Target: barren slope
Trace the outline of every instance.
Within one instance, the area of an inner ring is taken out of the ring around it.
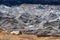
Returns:
[[[0,33],[0,40],[60,40],[60,37],[39,37],[32,35],[25,34],[19,35],[8,34],[4,33]]]

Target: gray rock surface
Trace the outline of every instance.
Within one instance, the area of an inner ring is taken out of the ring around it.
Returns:
[[[59,4],[59,6],[49,5],[33,4],[21,4],[23,5],[10,7],[4,5],[0,5],[0,28],[4,30],[5,32],[10,33],[14,31],[18,31],[22,33],[23,34],[33,34],[39,36],[60,36],[60,14],[59,16],[60,12],[60,8],[59,10],[60,6]]]

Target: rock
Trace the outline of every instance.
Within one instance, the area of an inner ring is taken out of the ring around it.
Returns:
[[[34,26],[34,25],[30,25],[29,28],[35,27]]]
[[[50,30],[45,29],[47,30],[42,30],[38,31],[36,35],[39,37],[43,36],[47,37],[45,36],[51,36],[47,34],[51,33]]]
[[[22,33],[25,34],[26,33],[26,34],[34,34],[34,35],[38,35],[38,36],[47,36],[47,35],[50,35],[50,36],[54,34],[54,35],[57,35],[58,34],[58,30],[60,35],[60,31],[59,30],[60,30],[60,19],[58,17],[60,17],[60,16],[57,17],[58,14],[57,13],[59,13],[59,10],[56,10],[57,8],[60,8],[60,6],[53,6],[53,5],[51,6],[51,5],[49,5],[46,7],[46,5],[41,5],[41,4],[38,4],[36,5],[36,4],[23,4],[19,6],[13,6],[13,7],[9,7],[4,5],[4,6],[0,6],[0,12],[3,13],[3,17],[1,13],[1,16],[0,16],[1,18],[0,18],[1,20],[0,20],[0,28],[4,29],[5,32],[8,32],[12,34],[22,34]],[[40,5],[43,7],[43,8],[40,7],[40,8],[39,8]],[[58,21],[57,19],[59,19]],[[50,9],[53,8],[53,9]],[[39,8],[39,9],[38,8]],[[53,11],[52,10],[53,10]],[[51,13],[52,12],[52,13]],[[50,13],[51,13],[51,14]],[[47,22],[46,22],[47,21]],[[40,30],[39,30],[40,29]],[[55,34],[54,33],[55,33]]]
[[[47,24],[47,22],[43,25],[47,27],[48,26],[53,26],[54,27],[59,26],[59,21],[57,19],[56,21],[48,22]]]
[[[56,14],[52,13],[51,12],[48,16],[48,20],[53,20],[58,18],[58,16]]]
[[[12,31],[11,34],[23,34],[19,31]]]

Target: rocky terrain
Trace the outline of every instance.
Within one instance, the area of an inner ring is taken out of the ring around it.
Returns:
[[[0,5],[0,29],[4,30],[4,32],[14,34],[12,33],[19,34],[31,34],[36,35],[40,37],[41,36],[60,36],[60,5],[56,6],[57,5],[48,5],[34,4],[22,4],[18,6],[14,6],[10,7],[5,5]]]

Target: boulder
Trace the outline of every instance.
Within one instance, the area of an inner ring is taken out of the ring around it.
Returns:
[[[11,34],[23,34],[19,31],[12,31]]]

